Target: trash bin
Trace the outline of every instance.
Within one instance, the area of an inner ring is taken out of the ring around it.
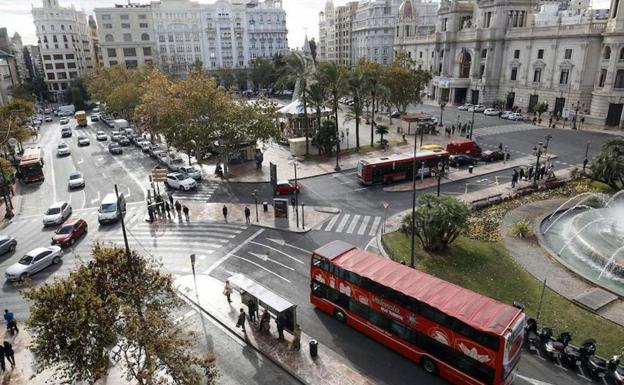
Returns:
[[[311,357],[314,358],[318,355],[318,344],[317,340],[313,339],[312,338],[309,342],[309,349]]]
[[[264,201],[263,204],[263,210],[264,212],[268,212],[268,202]]]
[[[471,164],[468,168],[469,174],[472,174],[473,172],[474,165],[473,167]]]

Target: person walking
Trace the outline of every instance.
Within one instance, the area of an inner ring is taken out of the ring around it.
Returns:
[[[3,345],[4,355],[9,363],[10,363],[12,368],[15,368],[15,366],[14,351],[11,343],[7,341],[4,341]]]
[[[291,349],[299,351],[301,347],[301,338],[302,330],[299,324],[296,324],[293,334],[293,339],[291,345]]]
[[[499,142],[498,148],[501,153],[503,150],[503,146],[502,141],[500,144]]]
[[[249,299],[247,302],[248,309],[248,313],[250,318],[250,321],[255,322],[256,322],[257,316],[257,310],[255,302],[253,299]]]
[[[544,164],[542,164],[539,170],[539,179],[543,179],[544,176],[546,171],[546,168]]]
[[[523,167],[521,167],[519,171],[519,181],[521,180],[525,180],[525,171]]]
[[[227,224],[227,220],[228,210],[226,205],[224,205],[222,209],[222,211],[224,218],[224,219]]]
[[[278,341],[283,341],[285,340],[283,332],[284,332],[284,320],[282,316],[280,314],[276,319],[276,325],[278,333]]]
[[[6,371],[5,360],[5,355],[4,348],[1,344],[0,346],[0,368],[2,372]]]
[[[149,222],[152,223],[154,222],[154,211],[153,206],[151,200],[148,200],[147,203],[148,214],[149,218]]]
[[[270,333],[270,315],[268,311],[269,310],[265,308],[262,314],[260,321],[259,331],[262,333]]]
[[[185,216],[186,221],[189,222],[189,208],[185,205],[183,205],[182,208],[183,212]]]
[[[246,223],[246,224],[250,224],[250,211],[249,207],[246,206],[244,210],[245,217]]]
[[[228,303],[231,303],[231,295],[233,291],[228,279],[227,281],[226,279],[223,294],[226,296]]]
[[[168,219],[171,220],[171,207],[169,203],[170,202],[165,202],[165,209]]]
[[[171,208],[173,209],[174,205],[174,200],[172,195],[174,195],[170,192],[168,195],[169,203]]]
[[[7,323],[7,327],[9,331],[15,333],[15,334],[19,333],[19,328],[18,330],[16,319],[15,321],[14,313],[9,311],[10,310],[6,309],[4,311],[4,318]]]
[[[514,188],[518,180],[518,171],[514,168],[512,173],[511,186],[513,188]]]
[[[236,327],[241,327],[244,333],[246,332],[245,325],[246,319],[246,315],[243,308],[240,308],[239,316],[238,317]]]
[[[182,217],[181,214],[182,206],[179,201],[176,201],[175,204],[175,209],[177,213],[178,218],[180,221]]]
[[[531,181],[530,180],[532,179],[534,170],[533,166],[531,166],[528,168],[527,175],[527,180]]]

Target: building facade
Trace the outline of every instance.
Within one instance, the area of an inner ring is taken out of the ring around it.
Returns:
[[[341,6],[334,7],[332,1],[330,0],[326,2],[325,11],[319,13],[319,31],[318,58],[321,60],[325,60],[337,63],[337,64],[353,66],[352,49],[352,32],[353,24],[358,6],[358,2],[353,1]]]
[[[394,25],[395,27],[400,0],[364,0],[359,3],[356,12],[352,28],[352,64],[356,64],[362,58],[383,64],[391,64],[393,60]]]
[[[151,63],[156,63],[172,74],[182,76],[186,73],[191,65],[200,64],[207,69],[230,68],[246,68],[253,59],[261,57],[269,58],[277,54],[287,54],[288,48],[286,17],[280,0],[250,1],[243,3],[219,0],[212,4],[202,4],[187,0],[163,0],[142,5],[118,6],[114,8],[99,8],[95,10],[99,27],[103,62],[105,66],[120,64],[129,65],[125,62],[130,60],[130,67]],[[124,29],[119,18],[123,15],[127,15]],[[107,20],[118,21],[110,24],[110,32],[105,28]],[[128,59],[125,53],[136,54]],[[116,54],[118,59],[112,58],[109,54]]]
[[[44,0],[42,8],[32,8],[32,12],[45,73],[45,80],[51,96],[54,101],[61,101],[63,92],[69,87],[72,80],[78,78],[95,69],[96,63],[96,56],[94,50],[94,43],[91,36],[86,14],[82,11],[78,11],[73,7],[64,7],[59,5],[58,0]]]
[[[472,103],[491,105],[496,101],[502,101],[506,109],[517,108],[524,112],[531,111],[536,102],[547,102],[552,113],[573,119],[577,114],[589,121],[610,125],[621,125],[624,96],[624,18],[619,1],[613,0],[610,10],[592,10],[587,1],[575,2],[545,2],[539,6],[536,2],[529,0],[510,2],[500,0],[464,1],[442,1],[435,18],[429,18],[423,3],[405,0],[398,15],[395,36],[395,55],[400,51],[408,52],[420,68],[432,70],[433,78],[427,93],[431,99],[455,104]]]

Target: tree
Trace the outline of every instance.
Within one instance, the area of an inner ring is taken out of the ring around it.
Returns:
[[[84,79],[88,93],[101,102],[105,103],[107,110],[112,113],[125,119],[132,119],[134,113],[134,109],[140,104],[144,81],[146,76],[151,72],[151,67],[142,67],[138,70],[132,69],[127,69],[121,66],[115,66],[108,68],[101,68],[97,71],[89,75]]]
[[[624,139],[611,139],[603,144],[599,155],[591,164],[591,177],[606,184],[616,191],[624,189]]]
[[[492,107],[499,110],[503,110],[505,108],[505,104],[506,104],[504,100],[497,99],[492,103]]]
[[[269,60],[265,58],[255,58],[251,63],[250,79],[254,85],[255,89],[266,89],[271,88],[275,80],[274,73],[275,73],[273,63]]]
[[[348,109],[344,121],[347,122],[353,120],[355,121],[356,150],[359,151],[360,144],[359,133],[360,123],[363,112],[363,100],[362,95],[364,91],[362,84],[363,82],[363,78],[360,69],[356,68],[349,73],[347,81],[347,92],[350,96],[352,100],[352,104],[348,106]]]
[[[338,65],[334,62],[324,61],[318,64],[317,69],[319,78],[327,88],[329,99],[329,103],[332,109],[336,131],[335,133],[336,137],[336,169],[338,169],[338,160],[340,149],[339,131],[338,122],[338,117],[339,99],[345,93],[348,68]]]
[[[547,111],[548,111],[549,106],[547,102],[542,102],[544,101],[536,103],[533,107],[533,112],[537,114],[539,119],[541,120],[541,114]]]
[[[304,56],[299,52],[295,52],[286,58],[286,65],[283,74],[278,82],[282,84],[295,83],[294,97],[298,98],[302,102],[304,113],[304,120],[306,140],[306,156],[309,156],[309,123],[307,111],[307,105],[308,97],[307,92],[308,84],[312,78],[313,70],[312,64],[308,57]]]
[[[362,72],[364,88],[365,92],[370,99],[371,112],[370,127],[370,146],[374,147],[374,126],[375,124],[374,119],[377,99],[376,99],[381,77],[385,68],[382,65],[376,62],[365,60],[367,59],[361,59],[358,63],[358,70]]]
[[[307,93],[310,104],[316,109],[317,130],[319,130],[321,126],[321,121],[322,115],[325,105],[327,98],[327,90],[323,83],[317,80],[317,81],[309,85]],[[319,151],[321,150],[319,146]]]
[[[316,143],[320,150],[325,154],[330,154],[333,150],[336,145],[336,137],[335,133],[336,129],[336,126],[334,121],[330,119],[325,119],[322,123],[317,134]]]
[[[309,42],[310,52],[312,59],[315,64],[317,63],[317,46],[316,42],[314,38],[312,38]]]
[[[453,197],[446,196],[438,197],[432,193],[427,193],[419,197],[418,205],[415,212],[415,234],[424,249],[428,251],[440,251],[444,250],[463,232],[467,229],[468,223],[468,218],[470,214],[468,207],[462,202]],[[405,216],[402,222],[401,229],[403,233],[412,235],[412,216],[411,213]]]
[[[4,146],[8,146],[8,141],[10,138],[14,138],[21,142],[26,140],[32,136],[32,132],[27,125],[28,118],[34,113],[34,104],[30,101],[25,100],[13,97],[10,102],[0,107],[0,147]]]
[[[136,108],[134,114],[134,118],[141,123],[141,130],[149,132],[152,143],[158,134],[165,134],[172,126],[177,128],[176,121],[181,122],[180,114],[182,111],[177,107],[180,101],[175,98],[174,84],[171,78],[155,67],[147,76],[143,85],[144,92],[141,96],[140,103]]]
[[[376,128],[376,132],[379,136],[380,134],[380,143],[383,147],[385,144],[384,139],[384,135],[388,134],[389,130],[387,126],[383,125],[377,125]]]
[[[414,69],[415,64],[404,51],[397,56],[392,64],[386,68],[383,74],[382,82],[387,89],[387,103],[395,108],[400,114],[405,114],[409,104],[416,104],[421,102],[421,96],[424,88],[431,79],[431,75],[429,71]]]
[[[25,290],[24,295],[31,303],[31,313],[27,323],[33,331],[33,340],[30,347],[43,367],[54,369],[61,382],[66,384],[78,382],[94,383],[105,376],[109,370],[108,361],[111,354],[124,364],[118,366],[124,370],[128,380],[141,385],[164,384],[188,385],[200,383],[202,376],[201,369],[207,365],[188,349],[193,346],[193,337],[179,328],[172,317],[183,303],[178,297],[170,275],[161,273],[158,267],[133,251],[126,253],[124,249],[104,246],[97,244],[92,249],[93,259],[80,265],[65,278],[60,278],[49,284]]]

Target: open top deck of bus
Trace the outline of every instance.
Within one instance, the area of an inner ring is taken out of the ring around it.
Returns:
[[[365,159],[360,160],[359,162],[364,165],[381,164],[389,163],[399,161],[406,161],[414,159],[412,154],[392,154],[387,156],[377,158]],[[447,151],[427,151],[417,151],[417,157],[421,157],[425,158],[430,157],[434,158],[439,156],[440,157],[444,157],[449,155]]]
[[[503,303],[409,267],[361,249],[343,241],[336,240],[317,249],[313,252],[319,256],[327,259],[336,266],[376,282],[431,306],[453,317],[478,330],[497,335],[503,335],[522,311],[515,307]]]
[[[43,154],[42,149],[38,147],[36,148],[30,147],[32,148],[25,148],[23,153],[20,159],[20,165],[27,165],[35,163],[39,163],[42,159],[43,158]]]

